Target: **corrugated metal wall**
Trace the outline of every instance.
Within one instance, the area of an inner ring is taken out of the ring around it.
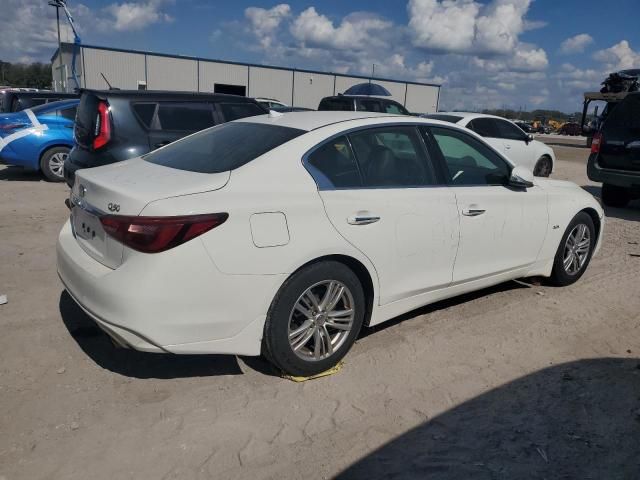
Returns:
[[[198,91],[197,65],[197,61],[189,59],[175,58],[147,55],[147,88],[156,90],[189,91]]]
[[[321,99],[324,97],[333,95],[334,87],[334,75],[300,72],[296,71],[294,74],[293,97],[293,105],[308,108],[317,109]]]
[[[115,51],[93,47],[83,47],[77,61],[77,70],[82,73],[81,82],[83,87],[99,89],[108,88],[99,73],[103,72],[113,86],[123,89],[137,89],[139,81],[146,81],[149,89],[213,92],[216,83],[247,87],[247,96],[273,98],[292,105],[315,109],[323,97],[342,93],[352,85],[368,81],[362,78],[314,72],[307,72],[250,65],[233,64],[213,61],[170,57],[151,54]],[[380,80],[373,80],[390,91],[393,99],[406,106],[410,111],[418,113],[432,113],[436,111],[440,87],[435,86]],[[69,75],[71,57],[66,52],[66,43],[63,47],[63,63],[68,64]],[[56,56],[53,63],[54,73],[58,61]]]
[[[255,97],[272,98],[291,105],[293,101],[293,72],[291,71],[251,66],[249,68],[250,88],[249,86],[248,96]]]
[[[248,87],[248,67],[241,65],[226,64],[215,62],[203,61],[199,61],[199,91],[204,92],[213,92],[215,84],[228,84]]]
[[[85,75],[85,87],[95,89],[106,89],[108,87],[101,75],[102,72],[113,87],[124,89],[137,89],[137,81],[145,81],[145,55],[136,53],[118,52],[87,48],[83,48],[82,54],[84,63]]]

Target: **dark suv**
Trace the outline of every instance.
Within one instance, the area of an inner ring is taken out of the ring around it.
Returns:
[[[75,145],[64,165],[65,180],[69,186],[73,185],[75,170],[105,165],[121,161],[141,155],[195,132],[222,123],[245,117],[269,113],[253,99],[231,95],[182,92],[110,90],[106,91],[84,90],[78,108],[74,132]]]
[[[594,181],[602,182],[602,199],[606,206],[623,207],[635,198],[640,198],[640,93],[630,93],[611,111],[598,131],[594,134],[587,169],[588,177]]]
[[[339,95],[338,95],[336,96],[326,97],[321,100],[317,110],[322,111],[361,111],[387,113],[394,114],[411,115],[404,106],[393,100],[379,97]]]

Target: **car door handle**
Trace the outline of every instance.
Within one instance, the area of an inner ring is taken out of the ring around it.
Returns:
[[[511,149],[511,146],[509,145],[505,145],[505,149]]]
[[[483,214],[487,211],[485,209],[481,209],[476,207],[470,208],[472,207],[468,208],[462,209],[462,215],[467,216],[478,216]]]
[[[357,214],[348,218],[347,221],[350,225],[366,225],[378,222],[381,218],[378,216],[363,214]]]

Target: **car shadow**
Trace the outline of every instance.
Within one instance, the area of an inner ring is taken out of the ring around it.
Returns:
[[[634,200],[625,207],[623,208],[616,208],[603,205],[606,217],[616,218],[624,220],[636,221],[640,221],[640,200]],[[586,185],[581,187],[589,193],[596,197],[601,201],[601,186]]]
[[[13,167],[9,166],[4,168],[0,168],[0,181],[22,181],[41,182],[46,181],[40,172],[34,171],[26,170],[20,167]]]
[[[469,400],[429,420],[389,442],[342,471],[336,479],[445,479],[449,480],[484,479],[595,479],[599,478],[616,479],[640,478],[640,359],[603,358],[584,360],[553,366],[525,376]]]
[[[114,346],[109,336],[101,330],[79,306],[67,292],[63,290],[59,302],[59,309],[64,325],[82,350],[99,366],[115,373],[134,378],[147,379],[153,378],[162,379],[227,375],[238,375],[243,373],[235,356],[225,355],[179,355],[156,353],[146,353]]]

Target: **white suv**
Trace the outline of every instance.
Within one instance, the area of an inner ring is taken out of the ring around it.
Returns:
[[[511,121],[500,117],[476,113],[456,112],[441,112],[434,114],[427,115],[424,117],[445,121],[466,127],[485,138],[489,144],[509,158],[515,164],[532,170],[535,176],[547,177],[553,172],[555,161],[555,156],[552,148],[534,139],[532,135],[526,133]]]

